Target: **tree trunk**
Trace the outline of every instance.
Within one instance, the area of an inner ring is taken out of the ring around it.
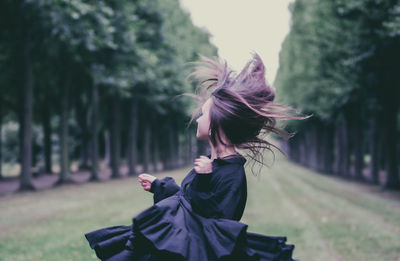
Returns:
[[[121,133],[120,128],[120,94],[116,90],[113,96],[113,114],[111,130],[111,157],[112,173],[111,178],[119,178],[121,177],[120,170],[120,142],[121,136],[120,138]]]
[[[21,167],[22,169],[22,161],[24,148],[23,143],[23,118],[24,112],[23,114],[24,108],[24,106],[20,106],[18,107],[17,108],[18,115],[19,127],[18,132],[19,152],[17,156],[17,160],[19,164]],[[19,95],[20,95],[20,100],[25,100],[24,95],[22,90]]]
[[[363,131],[362,120],[360,117],[356,116],[354,120],[353,130],[354,152],[354,177],[355,179],[360,181],[364,181],[363,171],[364,167],[364,153],[363,146],[364,148]]]
[[[153,135],[152,144],[153,142],[153,151],[152,155],[153,159],[153,172],[159,172],[160,170],[159,165],[158,167],[159,159],[159,145],[158,143],[159,137],[155,135]]]
[[[308,150],[309,156],[310,154],[308,165],[312,170],[317,171],[318,171],[318,149],[319,145],[318,141],[318,137],[320,134],[318,131],[318,124],[317,122],[313,122],[310,127],[310,128],[307,133],[309,143]]]
[[[158,166],[159,158],[159,132],[157,126],[157,120],[155,116],[154,117],[152,121],[153,126],[152,131],[152,144],[153,144],[152,148],[152,152],[153,172],[158,172],[159,170]]]
[[[174,146],[175,145],[174,138],[174,130],[171,122],[168,122],[167,125],[167,137],[168,141],[167,150],[167,155],[166,159],[167,169],[169,170],[174,168],[175,166],[175,158],[176,156]]]
[[[92,107],[91,128],[92,131],[91,136],[91,174],[90,181],[99,181],[98,168],[98,114],[98,87],[97,83],[93,82],[92,85]]]
[[[160,147],[161,157],[162,167],[164,171],[169,169],[169,136],[168,129],[166,124],[165,123],[162,127],[162,128],[161,132],[165,134],[165,137],[161,140],[160,141],[161,145]]]
[[[150,142],[151,130],[149,121],[144,119],[143,122],[143,134],[142,153],[143,157],[142,158],[143,166],[143,170],[144,172],[148,172],[149,171],[150,153],[150,146],[151,146]]]
[[[339,175],[345,177],[349,177],[349,142],[348,137],[349,133],[348,128],[348,123],[345,117],[346,116],[342,116],[339,126],[340,127],[339,142],[339,151],[338,149],[339,157],[339,161],[338,165],[339,171]]]
[[[196,153],[198,148],[197,147],[197,142],[196,131],[190,130],[189,131],[190,140],[191,146],[191,150],[190,157],[188,163],[190,166],[194,161],[194,160],[196,157]]]
[[[104,133],[104,146],[105,144],[104,159],[105,165],[110,167],[111,168],[112,168],[111,151],[111,137],[110,132],[109,130],[105,130]]]
[[[46,106],[43,111],[43,120],[44,140],[44,152],[45,168],[45,172],[51,174],[52,172],[52,161],[51,157],[52,155],[52,151],[51,134],[52,136],[50,121],[50,115],[48,106]]]
[[[61,112],[60,135],[60,153],[61,151],[60,160],[61,170],[60,174],[60,178],[57,184],[62,185],[60,184],[71,183],[69,164],[69,158],[68,135],[68,123],[69,113],[68,98],[69,78],[66,74],[67,77],[61,77],[61,85],[60,83],[61,91]],[[68,72],[63,72],[61,73],[65,74]]]
[[[321,129],[322,133],[321,138],[321,149],[319,153],[321,157],[320,158],[321,163],[320,168],[321,173],[330,174],[332,173],[333,151],[333,132],[330,124],[324,123]]]
[[[316,126],[316,149],[315,147],[316,155],[316,171],[319,172],[323,172],[324,170],[324,154],[323,156],[324,150],[324,139],[325,131],[324,126],[322,122],[318,121],[317,125]]]
[[[302,139],[302,135],[300,134],[298,134],[296,139],[294,143],[294,150],[292,150],[296,153],[295,156],[296,161],[298,164],[302,164],[302,159],[303,157],[301,153]]]
[[[0,180],[3,179],[2,168],[2,127],[3,111],[3,105],[0,101]]]
[[[342,176],[349,178],[351,178],[350,167],[350,159],[351,145],[351,141],[349,127],[349,121],[347,117],[345,116],[343,124],[342,146],[343,148],[343,161]]]
[[[288,160],[295,162],[296,162],[295,155],[294,149],[295,150],[294,144],[295,146],[296,135],[286,140],[284,138],[282,142],[285,143],[286,143],[287,152],[287,156]]]
[[[339,118],[336,119],[334,126],[334,156],[333,173],[336,175],[340,175],[341,172],[341,168],[340,167],[342,163],[342,158],[341,149],[342,149],[341,145],[341,141],[342,129],[340,115]]]
[[[187,156],[185,159],[185,165],[187,165],[191,164],[194,156],[194,141],[193,143],[194,138],[192,134],[192,133],[191,129],[187,129],[186,133],[187,149]]]
[[[298,147],[299,134],[296,134],[295,136],[287,140],[288,146],[288,155],[290,159],[291,160],[299,164],[299,145]]]
[[[396,133],[397,125],[397,115],[398,105],[394,102],[395,103],[385,102],[385,111],[384,115],[385,123],[385,133],[384,137],[386,141],[385,145],[384,157],[386,161],[386,169],[387,177],[385,182],[384,187],[390,189],[400,189],[399,175],[398,171],[397,154],[397,137]]]
[[[81,132],[81,137],[80,135],[81,140],[80,149],[80,158],[79,169],[82,170],[88,170],[89,168],[89,150],[90,138],[90,134],[88,130],[88,126],[86,110],[83,108],[84,106],[81,101],[77,101],[76,105],[77,115],[76,114],[77,119]]]
[[[21,163],[20,186],[19,190],[23,191],[26,190],[33,190],[35,189],[32,182],[32,175],[31,171],[32,165],[32,125],[33,103],[33,86],[34,82],[33,77],[33,70],[31,54],[31,41],[26,27],[24,31],[23,44],[23,103],[22,102],[23,109],[22,120],[21,124],[22,130],[22,144]]]
[[[137,129],[138,121],[137,102],[133,96],[130,101],[130,116],[129,125],[128,140],[129,144],[128,149],[128,153],[129,175],[132,176],[136,175],[137,155]]]
[[[299,146],[300,154],[300,164],[306,167],[308,167],[308,163],[307,140],[307,136],[305,132],[304,133],[304,129],[301,134],[300,143],[300,148]]]
[[[379,184],[379,156],[378,152],[379,140],[380,142],[378,127],[379,129],[379,119],[377,111],[373,111],[370,120],[370,156],[369,171],[369,175],[373,184]],[[377,110],[374,107],[373,110]]]
[[[175,127],[174,136],[174,142],[175,154],[176,156],[174,158],[175,164],[174,162],[175,168],[177,168],[181,166],[181,162],[182,156],[181,154],[182,150],[179,139],[179,131],[177,127]]]

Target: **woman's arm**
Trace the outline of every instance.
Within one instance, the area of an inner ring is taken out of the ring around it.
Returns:
[[[174,179],[170,177],[166,177],[160,180],[158,179],[154,176],[144,173],[140,175],[139,175],[138,179],[141,184],[145,190],[153,193],[154,204],[158,202],[163,199],[173,195],[174,194],[179,191],[180,187],[175,183]]]
[[[155,204],[163,199],[164,199],[173,195],[178,192],[180,188],[172,177],[166,177],[160,180],[156,179],[152,182],[151,187],[149,191],[153,193],[154,204]]]

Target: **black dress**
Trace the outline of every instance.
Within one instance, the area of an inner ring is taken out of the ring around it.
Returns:
[[[247,225],[239,222],[245,207],[247,195],[247,186],[244,168],[245,158],[240,155],[228,158],[217,158],[212,162],[213,172],[209,174],[197,174],[193,168],[184,179],[179,187],[171,177],[153,181],[150,191],[154,193],[154,205],[134,217],[131,226],[116,226],[99,229],[85,234],[91,248],[95,250],[97,257],[102,260],[138,260],[142,261],[155,260],[176,260],[203,261],[222,260],[293,261],[292,256],[294,245],[286,244],[286,236],[270,236],[247,232]]]

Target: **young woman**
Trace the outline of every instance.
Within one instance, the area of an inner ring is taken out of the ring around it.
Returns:
[[[265,81],[265,69],[260,57],[255,54],[253,58],[238,75],[234,74],[224,61],[202,57],[193,75],[203,80],[196,90],[202,90],[200,95],[194,95],[200,100],[200,106],[193,115],[189,125],[200,111],[201,115],[197,120],[197,138],[208,141],[211,149],[211,155],[201,156],[194,161],[194,167],[187,175],[179,187],[171,177],[160,179],[148,174],[140,174],[139,181],[145,190],[153,193],[154,205],[133,218],[133,224],[128,226],[117,226],[104,228],[84,234],[100,260],[180,260],[199,261],[222,260],[264,260],[291,261],[294,245],[286,244],[286,236],[271,236],[247,232],[247,225],[239,221],[243,215],[247,196],[247,186],[244,165],[247,159],[238,152],[244,153],[256,162],[263,158],[263,150],[275,146],[264,139],[271,131],[286,139],[292,135],[276,127],[277,120],[298,119],[308,118],[288,115],[292,108],[274,103],[274,92]]]

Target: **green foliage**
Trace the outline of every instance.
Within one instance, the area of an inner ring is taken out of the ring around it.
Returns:
[[[102,0],[98,1],[66,0],[42,0],[40,1],[28,1],[19,5],[12,1],[2,4],[5,19],[2,24],[3,38],[11,44],[13,28],[22,30],[23,23],[16,23],[22,17],[15,14],[27,15],[27,19],[31,24],[30,36],[35,40],[33,48],[40,49],[45,45],[46,51],[40,59],[41,64],[48,62],[53,64],[57,60],[64,65],[68,63],[72,67],[80,66],[96,83],[114,87],[118,89],[135,89],[139,82],[156,92],[170,92],[166,95],[173,95],[189,89],[183,73],[184,64],[195,59],[198,52],[207,55],[215,54],[217,49],[209,44],[209,34],[194,26],[191,21],[189,15],[182,10],[177,0],[161,1],[154,0],[150,1],[110,1]],[[145,94],[151,96],[152,90]],[[14,13],[6,16],[10,11]]]
[[[0,68],[3,72],[0,78],[0,102],[4,104],[2,116],[4,120],[16,120],[21,106],[21,89],[24,79],[21,74],[23,65],[23,46],[29,40],[29,49],[32,55],[34,86],[34,121],[41,123],[43,111],[51,108],[50,117],[60,114],[61,87],[66,85],[69,95],[69,112],[76,117],[75,104],[80,104],[80,113],[85,112],[89,115],[91,111],[91,88],[93,84],[100,86],[100,103],[108,103],[116,92],[122,97],[122,104],[132,96],[145,104],[153,114],[166,116],[177,121],[186,121],[190,113],[188,109],[192,101],[188,99],[174,99],[177,95],[194,90],[192,84],[187,81],[187,63],[197,59],[197,52],[209,56],[216,54],[216,48],[209,42],[210,34],[194,26],[189,15],[182,10],[178,0],[156,0],[118,1],[102,0],[94,1],[72,0],[47,0],[33,1],[0,1]],[[106,126],[110,111],[100,104],[101,109],[100,118],[100,126]],[[85,121],[84,117],[79,122],[72,120],[73,128]]]
[[[276,79],[277,96],[280,101],[315,115],[325,121],[333,120],[338,112],[349,106],[368,106],[368,100],[379,92],[382,99],[393,96],[394,84],[398,79],[394,72],[399,65],[399,39],[398,35],[399,17],[399,2],[395,5],[393,1],[386,0],[356,0],[348,1],[340,0],[334,1],[312,0],[304,1],[298,0],[291,5],[292,19],[291,31],[283,43],[280,55],[280,66]]]
[[[386,22],[384,24],[386,30],[387,30],[389,38],[390,37],[399,37],[400,35],[400,2],[398,2],[393,8],[389,14],[390,15]]]

